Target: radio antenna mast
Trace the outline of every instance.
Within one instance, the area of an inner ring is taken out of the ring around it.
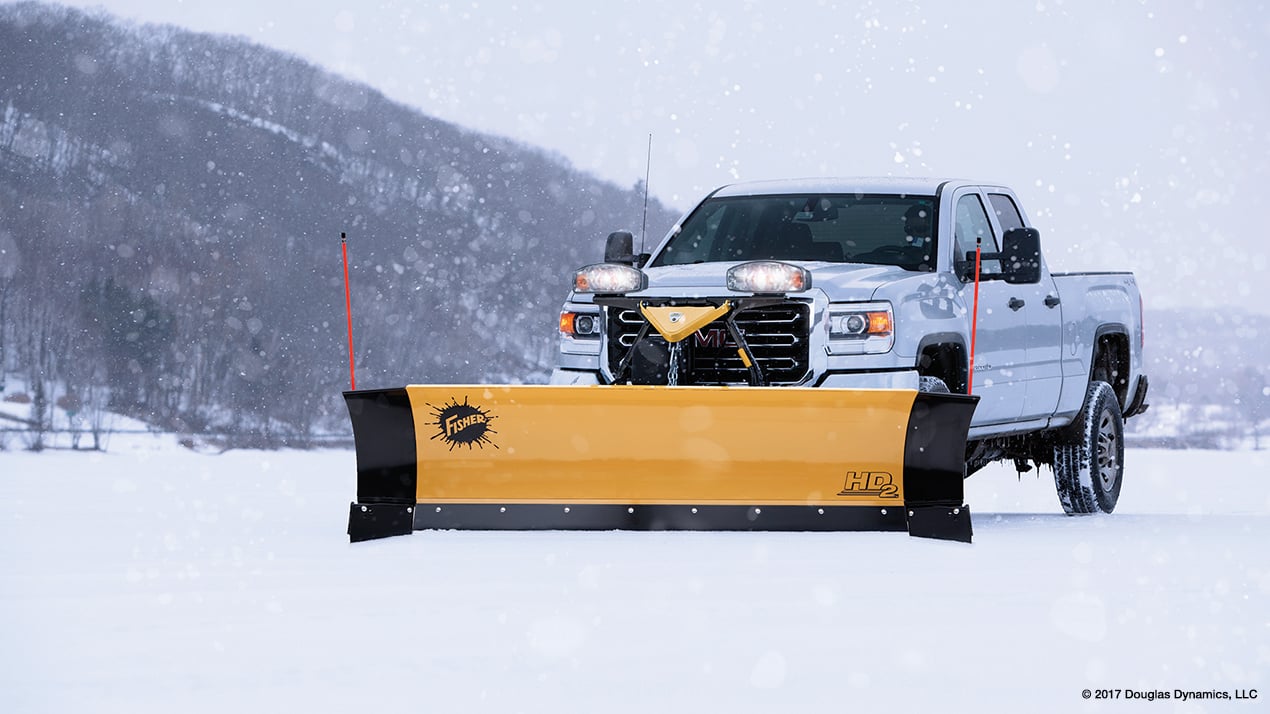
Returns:
[[[649,183],[651,164],[652,133],[650,131],[648,142],[648,148],[646,164],[646,175],[644,187],[643,221],[641,231],[641,237],[639,253],[643,255],[644,251],[648,206]]]
[[[349,284],[349,275],[346,233],[341,231],[340,243],[343,256],[344,281],[346,296],[346,311],[348,331],[348,340],[350,383],[350,389],[356,392],[355,371],[351,314],[351,294]]]

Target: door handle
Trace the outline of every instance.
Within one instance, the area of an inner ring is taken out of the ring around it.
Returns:
[[[1044,303],[1047,307],[1052,308],[1058,306],[1061,302],[1060,296],[1055,295],[1049,295],[1044,299]]]
[[[1008,307],[1013,310],[1016,311],[1020,309],[1025,306],[1025,301],[1018,298],[1012,297],[1007,304]]]

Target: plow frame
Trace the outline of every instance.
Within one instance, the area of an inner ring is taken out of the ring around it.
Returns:
[[[729,336],[742,354],[747,370],[748,386],[768,386],[767,378],[742,332],[735,323],[738,314],[749,309],[788,303],[790,299],[783,295],[687,298],[633,298],[622,296],[597,295],[593,299],[596,304],[606,308],[624,308],[638,311],[644,307],[690,307],[707,306],[715,308],[726,308],[727,312],[721,318]],[[622,356],[613,376],[614,383],[620,383],[630,377],[631,362],[640,344],[649,336],[651,324],[646,319],[634,341]]]

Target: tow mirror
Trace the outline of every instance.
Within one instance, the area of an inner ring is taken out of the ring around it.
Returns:
[[[607,237],[605,251],[604,262],[631,265],[641,269],[650,257],[649,253],[634,254],[633,249],[633,235],[626,231],[618,231],[612,233]]]
[[[1003,277],[1006,282],[1012,284],[1030,284],[1039,282],[1041,277],[1041,260],[1038,229],[1032,228],[1014,228],[1005,232],[1000,257]]]

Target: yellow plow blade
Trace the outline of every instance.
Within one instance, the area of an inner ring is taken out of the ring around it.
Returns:
[[[352,505],[349,533],[353,541],[430,529],[908,530],[916,535],[970,540],[969,512],[961,501],[966,434],[977,398],[902,390],[629,386],[507,386],[451,385],[346,392],[358,458],[358,502]]]

